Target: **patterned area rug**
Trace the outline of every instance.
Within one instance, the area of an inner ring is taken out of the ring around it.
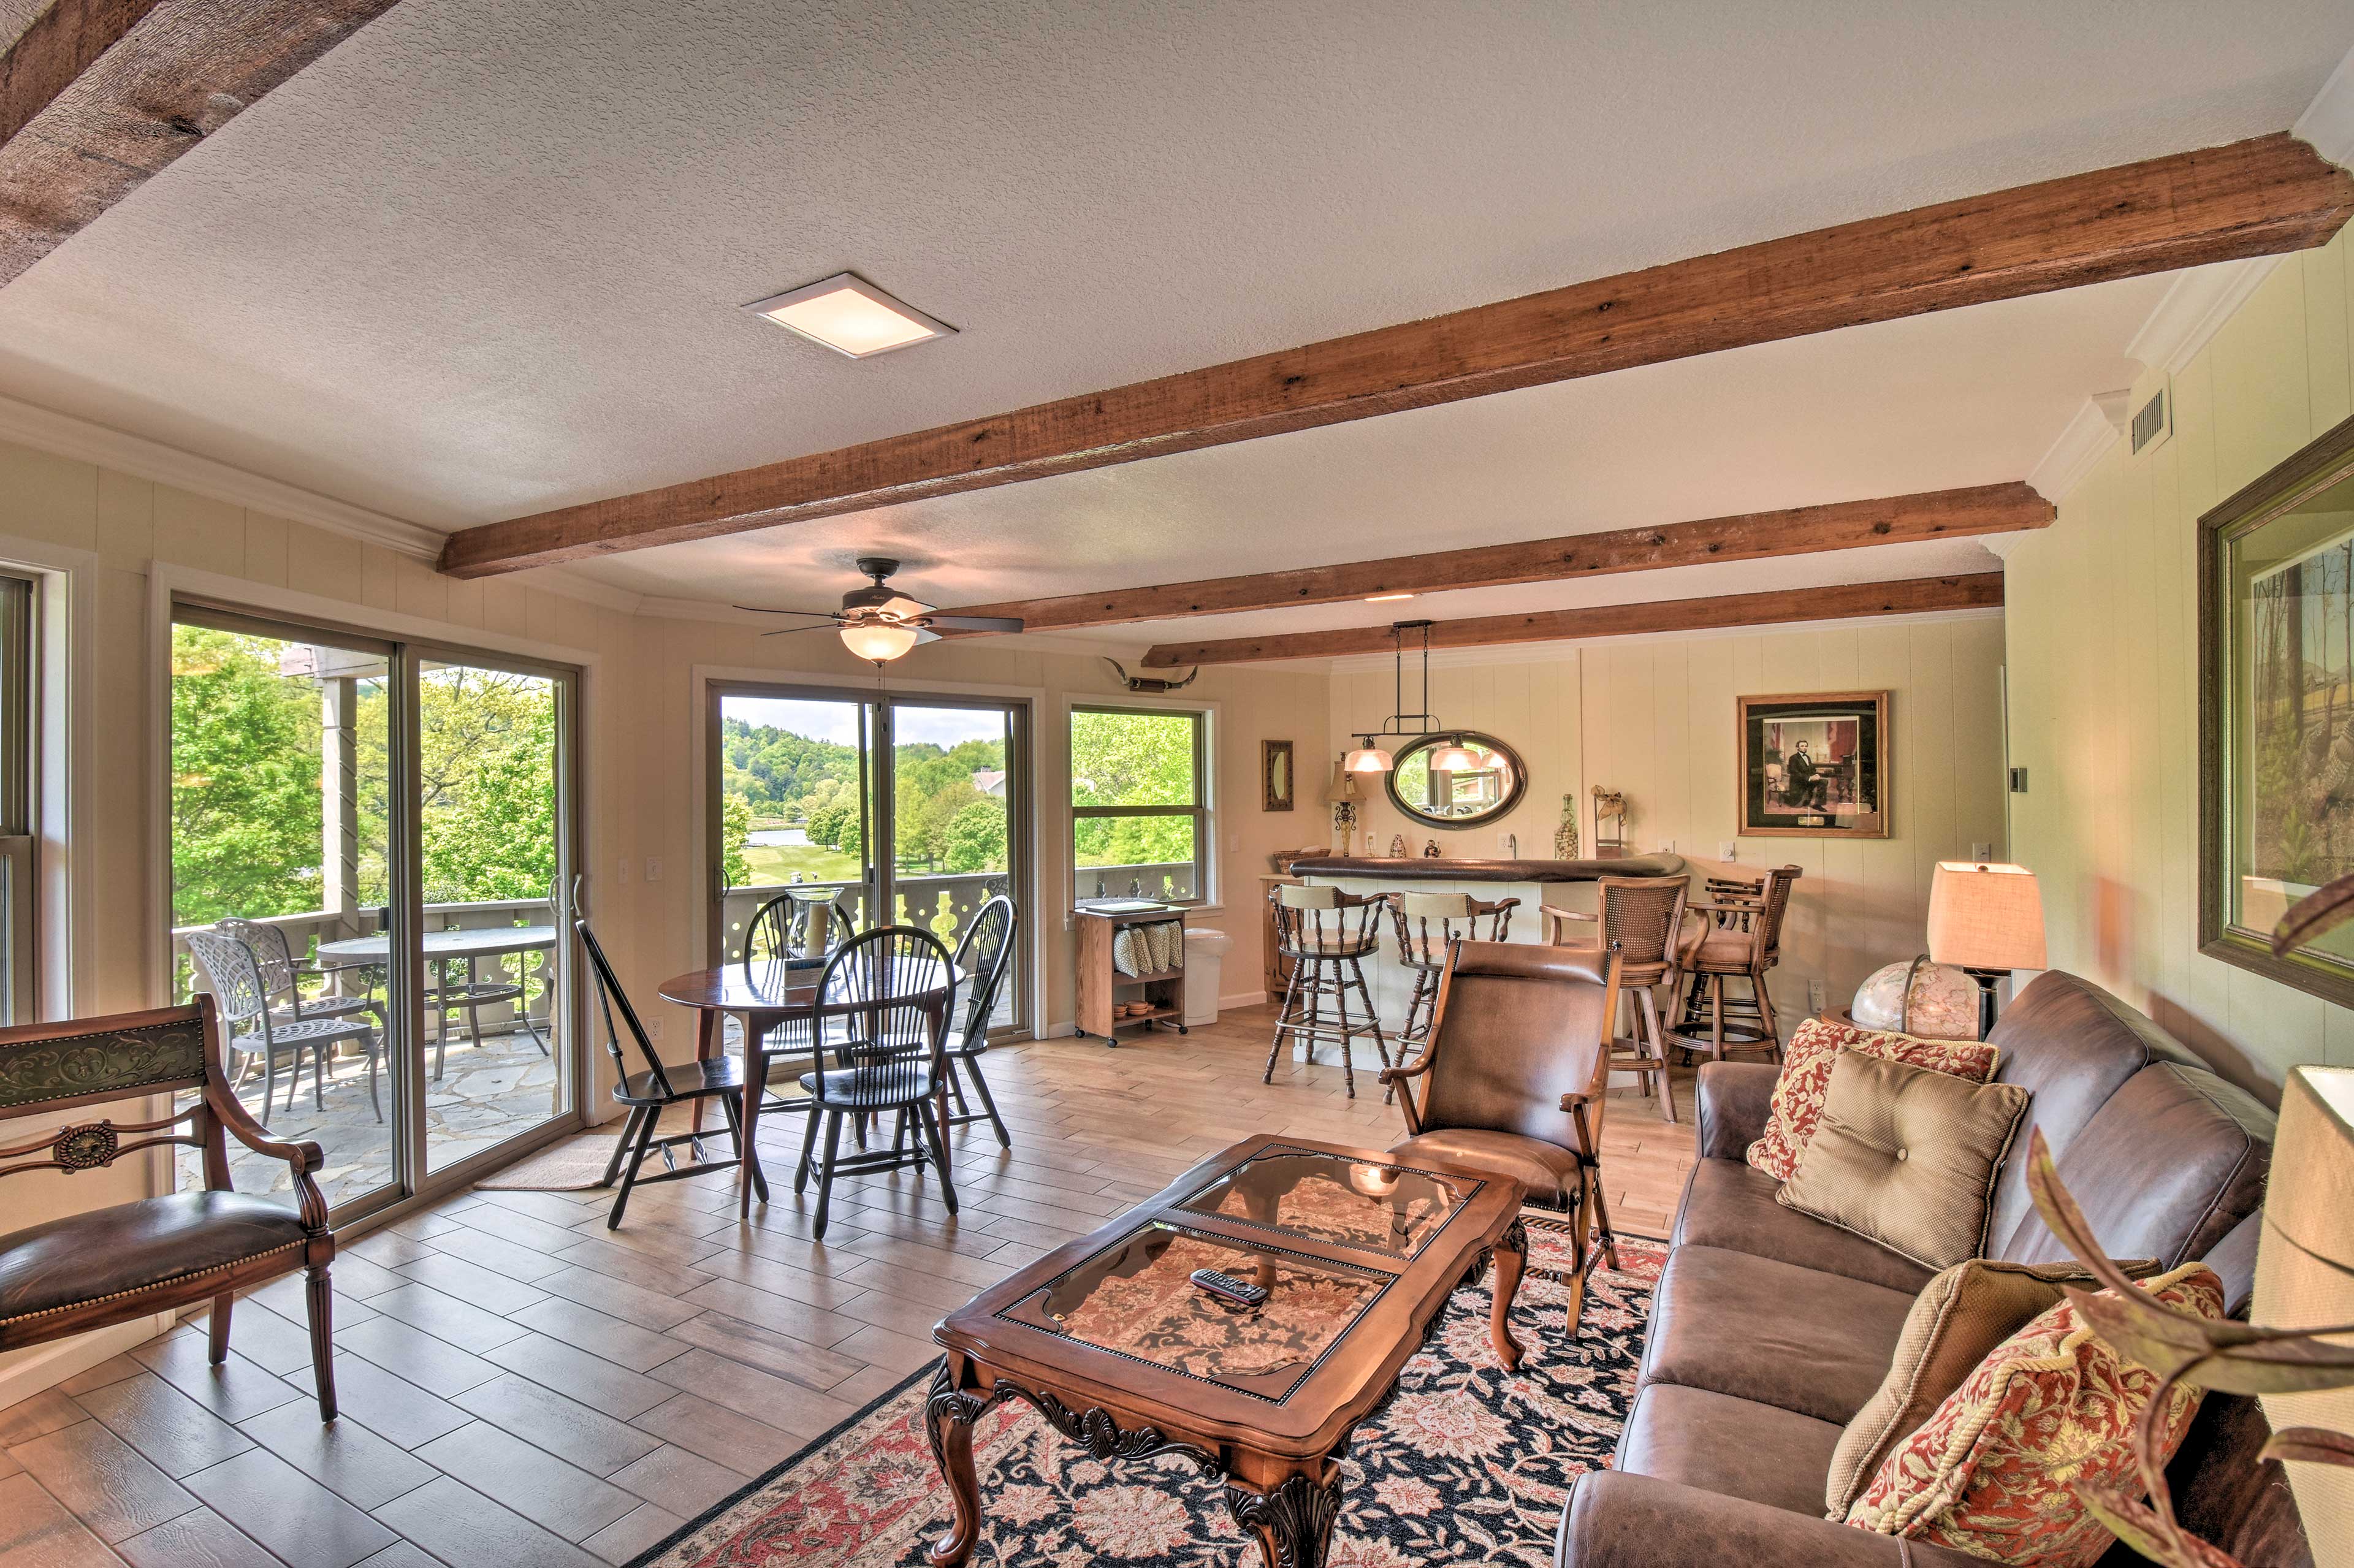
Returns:
[[[1565,1491],[1575,1475],[1608,1465],[1631,1397],[1651,1292],[1665,1250],[1655,1243],[1621,1239],[1618,1271],[1596,1270],[1575,1343],[1564,1340],[1566,1287],[1531,1273],[1513,1308],[1517,1334],[1530,1351],[1518,1374],[1504,1374],[1489,1344],[1489,1285],[1458,1290],[1435,1335],[1405,1368],[1397,1396],[1352,1439],[1331,1568],[1397,1568],[1439,1562],[1548,1565]],[[934,1368],[928,1366],[836,1429],[631,1563],[642,1568],[920,1568],[925,1545],[946,1529],[950,1506],[930,1456],[922,1414]],[[983,1416],[973,1443],[984,1515],[973,1564],[1038,1568],[1114,1563],[1169,1568],[1225,1568],[1257,1558],[1228,1516],[1221,1489],[1173,1457],[1116,1467],[1094,1460],[1016,1400]],[[1532,1266],[1567,1263],[1569,1236],[1557,1223],[1531,1224]]]

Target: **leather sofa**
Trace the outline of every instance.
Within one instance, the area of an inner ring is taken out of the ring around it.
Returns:
[[[1931,1272],[1863,1239],[1776,1204],[1775,1181],[1743,1160],[1766,1123],[1776,1067],[1720,1061],[1702,1067],[1698,1085],[1697,1153],[1655,1294],[1636,1393],[1612,1469],[1580,1477],[1564,1510],[1555,1555],[1563,1568],[1718,1568],[1731,1563],[1797,1568],[1958,1568],[1982,1560],[1921,1542],[1902,1542],[1825,1520],[1825,1478],[1841,1429],[1879,1387],[1911,1303]],[[2041,1128],[2064,1181],[2113,1256],[2206,1261],[2221,1274],[2232,1311],[2245,1313],[2275,1118],[2262,1104],[2211,1072],[2150,1020],[2088,981],[2052,970],[2025,987],[1990,1037],[2002,1050],[1998,1077],[2033,1095],[1995,1190],[1988,1255],[2024,1263],[2062,1261],[2067,1252],[2033,1211],[2024,1179],[2029,1130]],[[2210,1394],[2168,1474],[2181,1519],[2252,1566],[2312,1563],[2279,1467],[2255,1462],[2267,1431],[2254,1401]],[[2142,1561],[2119,1544],[2103,1565]]]

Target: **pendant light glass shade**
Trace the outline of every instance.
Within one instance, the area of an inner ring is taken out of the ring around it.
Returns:
[[[1479,753],[1466,746],[1458,736],[1432,750],[1426,761],[1429,771],[1453,773],[1477,771],[1488,766],[1486,758]]]
[[[1372,744],[1369,736],[1365,744],[1347,753],[1342,765],[1345,771],[1353,774],[1377,774],[1390,772],[1395,764],[1390,752]]]
[[[899,624],[872,622],[843,626],[839,631],[843,643],[857,657],[879,664],[904,655],[915,646],[918,639],[917,628]]]

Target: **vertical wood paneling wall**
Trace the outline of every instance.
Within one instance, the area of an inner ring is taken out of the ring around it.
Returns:
[[[1842,1006],[1872,969],[1921,951],[1931,870],[1938,859],[1966,857],[1976,842],[2004,853],[2000,678],[2004,636],[2000,615],[1981,614],[1908,621],[1874,621],[1761,632],[1607,641],[1549,650],[1535,660],[1438,663],[1431,672],[1431,708],[1447,723],[1490,732],[1521,751],[1532,772],[1525,800],[1502,824],[1447,834],[1410,827],[1376,786],[1362,810],[1355,848],[1373,832],[1379,853],[1403,831],[1414,853],[1434,836],[1446,854],[1498,855],[1500,832],[1517,832],[1522,856],[1548,856],[1564,791],[1572,795],[1582,844],[1591,849],[1591,786],[1624,789],[1635,811],[1630,840],[1646,853],[1670,840],[1700,877],[1720,869],[1752,876],[1764,865],[1798,864],[1803,870],[1773,988],[1787,1025],[1804,1014],[1809,980],[1824,980],[1830,1005]],[[1891,690],[1894,831],[1887,841],[1736,838],[1736,697],[1856,689]],[[1393,673],[1387,667],[1337,670],[1332,683],[1334,723],[1327,768],[1355,726],[1378,726],[1392,706]],[[1737,845],[1733,863],[1718,859],[1724,842]],[[1407,702],[1414,702],[1419,674],[1409,669]]]
[[[2006,560],[2012,762],[2030,768],[2031,792],[2011,799],[2018,854],[2042,880],[2052,963],[2100,980],[2184,1037],[2226,1074],[2272,1098],[2289,1066],[2306,1063],[2354,1064],[2354,1013],[2197,953],[2197,555],[2200,515],[2354,411],[2353,282],[2344,233],[2325,248],[2288,257],[2174,379],[2175,432],[2165,443],[2133,458],[2121,440],[2061,504],[2057,524],[2017,542]],[[2161,384],[2151,372],[2132,391],[2136,408]]]

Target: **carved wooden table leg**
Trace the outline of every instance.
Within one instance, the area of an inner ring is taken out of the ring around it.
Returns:
[[[1513,1335],[1508,1319],[1526,1266],[1528,1239],[1523,1221],[1516,1217],[1497,1242],[1494,1257],[1493,1301],[1490,1324],[1492,1344],[1506,1372],[1517,1371],[1525,1351]]]
[[[972,1452],[973,1425],[994,1401],[962,1387],[965,1360],[952,1351],[949,1353],[931,1387],[926,1411],[929,1440],[935,1460],[951,1493],[954,1515],[950,1531],[927,1549],[927,1561],[936,1568],[960,1568],[971,1554],[978,1535],[979,1493]]]
[[[1325,1568],[1334,1525],[1341,1509],[1340,1464],[1336,1457],[1323,1460],[1320,1475],[1294,1472],[1262,1493],[1229,1485],[1225,1494],[1230,1514],[1238,1527],[1259,1542],[1265,1568]]]

